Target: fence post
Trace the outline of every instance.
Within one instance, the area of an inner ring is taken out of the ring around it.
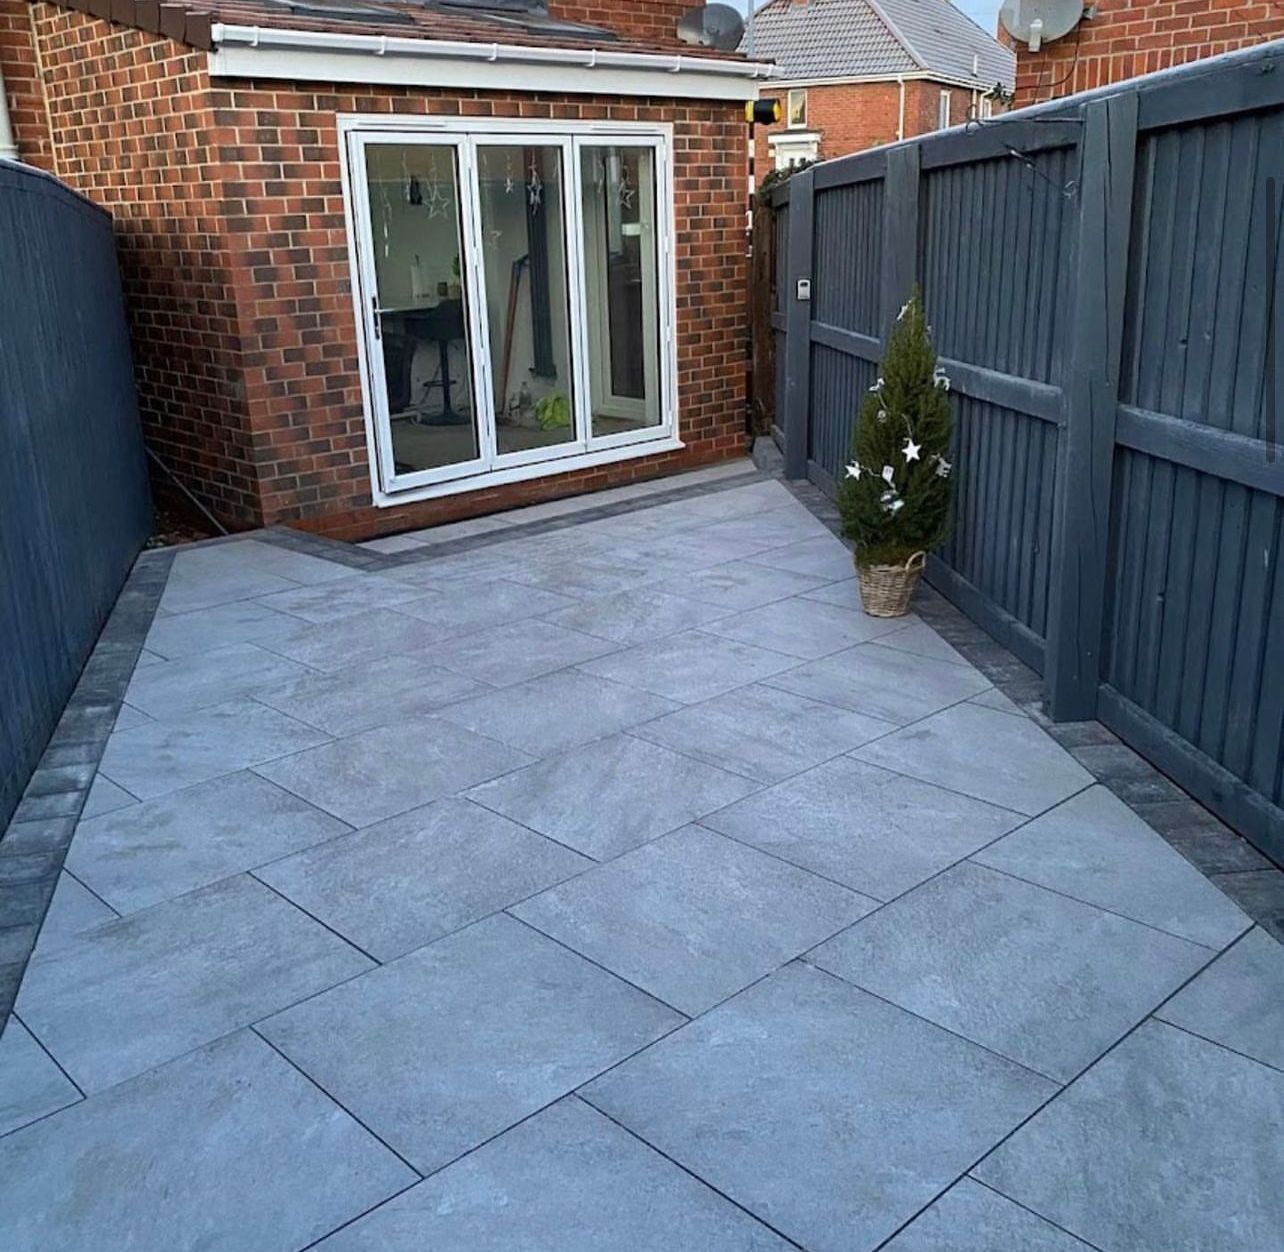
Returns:
[[[789,183],[789,217],[784,299],[786,320],[785,411],[778,420],[785,437],[784,460],[786,478],[799,479],[807,477],[809,408],[810,404],[811,310],[810,295],[805,299],[799,299],[799,280],[811,281],[814,220],[814,176],[811,168],[791,176]]]
[[[1111,515],[1111,493],[1137,135],[1138,96],[1130,92],[1085,104],[1080,159],[1078,226],[1072,274],[1072,301],[1057,460],[1056,498],[1050,567],[1053,572],[1046,644],[1044,675],[1049,715],[1056,721],[1093,719],[1097,712]]]
[[[890,149],[887,154],[887,168],[884,181],[883,196],[880,291],[880,323],[882,342],[885,351],[891,328],[901,308],[909,298],[917,276],[919,217],[918,203],[920,167],[920,146],[913,144]]]

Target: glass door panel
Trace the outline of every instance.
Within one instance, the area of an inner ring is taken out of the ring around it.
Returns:
[[[560,143],[478,143],[477,171],[489,358],[497,456],[536,460],[542,450],[577,441],[572,349],[572,317],[567,246],[564,159]]]
[[[623,436],[658,425],[662,422],[657,235],[657,199],[654,149],[648,146],[585,145],[581,147],[581,189],[592,433],[595,438]]]
[[[458,145],[440,142],[367,142],[364,147],[373,286],[371,305],[374,341],[376,405],[383,422],[381,449],[386,460],[385,479],[412,476],[445,477],[451,469],[478,463],[485,458],[474,385],[474,362],[470,339],[470,298],[461,201],[461,153]]]

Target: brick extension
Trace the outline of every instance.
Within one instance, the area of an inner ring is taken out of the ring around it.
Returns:
[[[1018,107],[1068,95],[1132,77],[1284,37],[1284,6],[1274,1],[1241,3],[1237,0],[1160,0],[1156,4],[1137,0],[1097,0],[1095,16],[1080,23],[1076,30],[1032,53],[1002,33],[1000,37],[1016,49],[1017,57],[1016,102]]]
[[[744,235],[746,157],[741,106],[727,102],[315,85],[209,79],[204,52],[166,37],[46,3],[0,0],[0,55],[21,157],[54,173],[113,212],[130,317],[140,402],[148,444],[221,520],[235,528],[288,523],[347,538],[363,538],[658,475],[744,453],[746,270]],[[674,125],[679,430],[684,450],[386,509],[372,507],[335,117],[354,112],[664,121]],[[609,5],[613,25],[639,36],[672,24],[669,4]],[[561,16],[603,21],[608,3],[559,6]]]

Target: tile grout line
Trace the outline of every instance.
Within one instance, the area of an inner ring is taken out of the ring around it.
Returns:
[[[743,1204],[641,1134],[593,1102],[589,1095],[582,1093],[582,1089],[577,1089],[567,1097],[578,1100],[641,1144],[648,1150],[658,1155],[709,1191],[716,1195],[783,1240],[792,1247],[806,1252],[805,1246]]]
[[[1023,1203],[1005,1195],[989,1184],[968,1174],[951,1185],[951,1190],[965,1179],[987,1190],[1007,1203],[1011,1204],[1082,1244],[1093,1252],[1110,1252],[1066,1227],[1036,1211]],[[871,1252],[879,1252],[878,1248]]]
[[[21,1015],[14,1011],[11,1015],[23,1028],[43,1052],[78,1093],[80,1100],[87,1099],[86,1092],[67,1070],[30,1025],[25,1020]]]

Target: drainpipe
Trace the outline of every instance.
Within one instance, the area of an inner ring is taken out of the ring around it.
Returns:
[[[19,155],[14,139],[10,121],[4,85],[2,69],[0,71],[0,160],[17,160]]]
[[[898,75],[897,80],[899,91],[898,122],[897,131],[897,141],[904,140],[905,136],[906,90],[906,83],[903,75]]]

